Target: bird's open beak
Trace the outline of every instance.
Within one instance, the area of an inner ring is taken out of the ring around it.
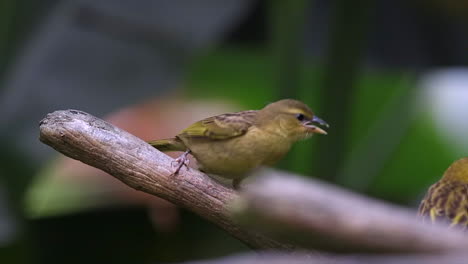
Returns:
[[[316,116],[315,115],[312,119],[305,122],[304,125],[311,130],[311,132],[315,133],[322,134],[326,135],[327,133],[326,131],[319,127],[313,124],[317,124],[328,128],[329,126],[326,122]]]

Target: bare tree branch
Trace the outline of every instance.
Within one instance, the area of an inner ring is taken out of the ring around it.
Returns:
[[[229,188],[223,186],[197,170],[190,169],[189,171],[182,169],[178,175],[172,176],[171,158],[155,149],[140,139],[104,121],[86,113],[74,110],[57,111],[47,115],[40,123],[40,140],[65,155],[107,172],[132,188],[155,195],[192,211],[218,225],[232,235],[254,248],[294,249],[291,245],[282,243],[256,233],[246,231],[234,223],[225,206],[230,201],[239,196],[236,192]]]
[[[316,180],[300,178],[294,175],[281,174],[264,171],[264,175],[260,175],[244,188],[244,192],[239,199],[232,207],[234,215],[247,226],[266,232],[285,241],[287,239],[306,248],[323,249],[344,252],[403,252],[408,253],[464,251],[468,250],[468,237],[463,230],[441,225],[434,225],[417,219],[416,210],[410,210],[368,198]]]

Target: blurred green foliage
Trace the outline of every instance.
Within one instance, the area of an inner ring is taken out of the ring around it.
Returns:
[[[369,194],[373,195],[380,198],[395,202],[417,206],[422,196],[430,185],[439,180],[443,173],[452,162],[461,157],[457,157],[454,151],[441,140],[439,135],[435,132],[433,123],[427,118],[422,117],[412,124],[408,132],[401,142],[384,169],[379,176],[374,179],[368,190]]]

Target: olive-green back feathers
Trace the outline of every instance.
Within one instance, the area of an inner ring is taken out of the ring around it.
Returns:
[[[204,119],[193,124],[181,132],[177,137],[186,138],[195,137],[199,138],[204,137],[211,139],[220,140],[227,139],[245,134],[247,131],[254,123],[257,111],[253,110],[224,114]]]
[[[197,138],[205,138],[215,140],[220,140],[227,139],[245,134],[249,128],[253,125],[257,111],[245,111],[241,112],[224,114],[204,119],[197,122],[191,125],[182,131],[174,138],[149,141],[148,143],[157,149],[163,152],[176,151],[186,151],[187,148],[182,139]]]
[[[261,110],[251,110],[233,113],[229,113],[207,118],[194,123],[179,133],[175,139],[169,139],[150,141],[149,143],[161,151],[176,151],[180,149],[180,140],[176,139],[205,138],[215,140],[222,140],[240,136],[246,133],[248,129],[257,123],[259,119],[265,121],[269,121],[280,113],[303,113],[307,118],[311,118],[313,114],[309,107],[300,101],[289,99],[285,99],[267,105]],[[171,146],[175,144],[175,147]]]

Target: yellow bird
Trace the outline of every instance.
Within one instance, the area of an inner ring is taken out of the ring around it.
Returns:
[[[454,162],[445,172],[442,178],[436,183],[430,187],[426,195],[422,201],[419,208],[419,215],[425,218],[429,218],[433,222],[439,221],[448,223],[452,226],[457,226],[465,229],[468,225],[468,157],[465,157]]]
[[[234,188],[237,188],[241,180],[245,178],[250,171],[262,165],[273,165],[283,157],[289,150],[294,142],[310,137],[313,133],[325,134],[327,133],[316,124],[328,127],[327,123],[315,116],[309,107],[300,101],[289,99],[285,99],[267,105],[262,110],[253,110],[224,114],[207,118],[197,122],[191,125],[172,138],[149,141],[148,143],[157,149],[164,152],[175,151],[185,151],[177,160],[178,166],[173,174],[177,174],[181,167],[188,164],[187,154],[191,154],[197,161],[200,170],[209,174],[215,174],[224,178],[232,179]]]

